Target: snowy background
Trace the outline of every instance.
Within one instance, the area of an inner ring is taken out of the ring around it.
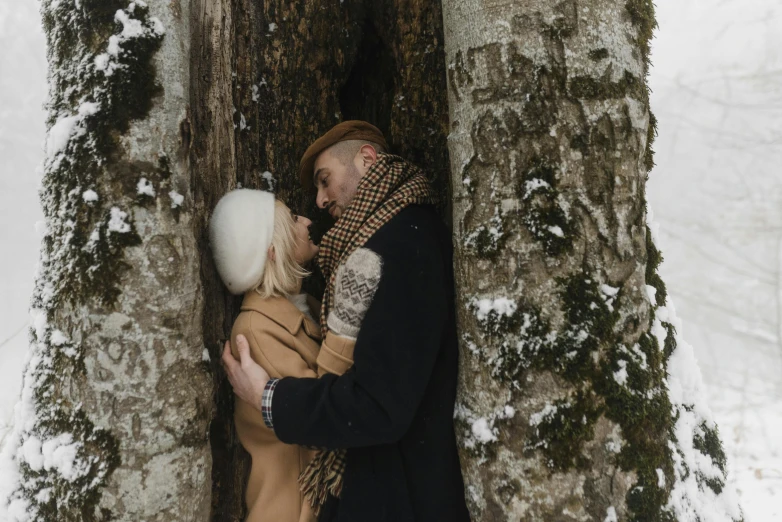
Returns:
[[[661,271],[685,326],[682,333],[695,348],[729,459],[730,479],[739,491],[748,522],[782,521],[782,6],[778,0],[657,0],[659,28],[653,49],[652,104],[660,123],[655,169],[649,178],[649,199],[660,227],[660,246],[666,259]],[[20,386],[26,347],[27,310],[39,245],[33,224],[41,218],[36,194],[44,135],[45,49],[36,0],[0,0],[0,265],[0,444],[8,430]]]

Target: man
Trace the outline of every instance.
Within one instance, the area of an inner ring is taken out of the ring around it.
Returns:
[[[228,343],[222,358],[235,393],[263,411],[265,422],[284,443],[327,448],[322,460],[329,469],[316,470],[332,494],[322,507],[320,520],[347,522],[456,522],[469,521],[453,425],[458,356],[453,291],[452,246],[449,234],[437,215],[427,180],[415,166],[384,152],[387,147],[382,132],[365,122],[349,121],[337,125],[308,148],[299,166],[303,186],[317,189],[317,207],[326,210],[338,221],[322,240],[319,263],[328,281],[320,324],[326,332],[333,321],[354,319],[333,316],[334,291],[350,291],[351,284],[335,285],[337,268],[355,283],[354,300],[368,299],[358,327],[352,367],[341,376],[327,374],[320,379],[272,379],[250,358],[245,340],[237,339],[241,362],[234,360]],[[367,253],[378,262],[356,264],[357,252]]]

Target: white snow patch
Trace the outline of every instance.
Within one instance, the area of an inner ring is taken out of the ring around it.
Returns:
[[[145,34],[145,29],[140,20],[131,18],[128,13],[122,10],[118,10],[115,14],[115,21],[122,23],[123,29],[120,35],[124,40],[126,40],[139,37]],[[135,6],[132,2],[129,7],[131,15]]]
[[[169,196],[171,199],[171,208],[177,208],[181,206],[184,201],[184,196],[173,190],[169,192]]]
[[[612,506],[611,506],[607,508],[607,514],[605,520],[604,518],[604,522],[618,522],[618,519],[616,511],[614,507]]]
[[[50,341],[54,346],[60,346],[68,342],[68,338],[66,337],[64,333],[59,330],[53,330],[51,336]]]
[[[38,438],[31,436],[24,442],[20,451],[22,459],[35,471],[55,469],[65,480],[71,480],[81,475],[74,462],[81,443],[74,443],[71,433],[65,433],[41,443]]]
[[[513,301],[505,297],[500,297],[493,299],[488,298],[480,299],[473,298],[470,304],[474,309],[476,317],[479,321],[486,321],[490,313],[493,312],[500,316],[511,316],[517,311],[517,304]]]
[[[564,233],[560,226],[549,226],[548,229],[549,232],[558,237],[562,238],[564,237]]]
[[[31,323],[35,331],[36,337],[39,339],[44,339],[46,331],[48,327],[48,321],[46,315],[44,311],[39,309],[34,308],[30,310],[31,319]]]
[[[645,285],[645,290],[648,298],[651,303],[656,303],[656,297],[657,289],[654,287],[650,285]]]
[[[47,138],[46,148],[47,156],[51,158],[65,148],[74,130],[79,119],[78,115],[60,117],[51,128]]]
[[[469,426],[469,431],[465,434],[463,445],[468,448],[474,448],[494,442],[498,440],[499,431],[495,424],[497,420],[510,419],[516,414],[515,409],[508,404],[499,409],[486,415],[478,416],[471,411],[464,405],[457,404],[454,413],[454,418],[464,420]]]
[[[150,181],[143,177],[138,180],[137,186],[137,195],[145,195],[151,197],[155,197],[156,193],[154,187]]]
[[[619,370],[613,373],[614,379],[619,385],[624,386],[626,385],[628,377],[628,373],[626,368],[627,362],[623,360],[619,360],[618,364],[620,368]]]
[[[274,177],[272,173],[268,171],[266,171],[261,174],[262,179],[263,179],[267,182],[269,191],[274,190],[275,182]]]
[[[532,192],[538,189],[543,188],[551,188],[550,184],[544,180],[539,178],[533,178],[526,181],[524,185],[525,193],[525,197],[529,196]]]
[[[98,201],[99,198],[98,193],[91,189],[88,189],[82,193],[82,197],[83,201],[88,202],[93,202]]]
[[[128,233],[131,229],[130,224],[124,221],[128,216],[126,212],[122,211],[117,207],[112,207],[110,211],[111,216],[108,225],[108,232]]]
[[[632,347],[632,349],[627,349],[627,347],[623,345],[620,346],[620,351],[621,351],[633,357],[643,371],[648,369],[647,355],[641,350],[639,343],[635,343]],[[656,323],[658,322],[653,322],[653,330]],[[665,334],[665,330],[663,328],[663,334]],[[663,342],[660,346],[664,346]]]
[[[46,157],[50,160],[54,159],[56,155],[63,151],[73,136],[80,136],[86,133],[86,129],[81,125],[85,118],[96,113],[99,108],[99,104],[92,102],[82,102],[75,115],[60,116],[48,132],[46,143]]]
[[[480,417],[472,423],[471,430],[473,435],[478,442],[483,443],[493,442],[497,440],[497,436],[490,425],[488,420],[484,417]]]
[[[600,284],[600,290],[604,297],[604,301],[610,312],[614,312],[613,304],[619,292],[619,288],[615,287],[605,284]]]
[[[530,415],[529,424],[531,426],[537,426],[546,420],[550,419],[554,417],[558,411],[558,407],[550,403],[545,405],[541,411],[534,413]]]
[[[96,69],[103,72],[107,76],[111,76],[117,70],[125,66],[117,61],[122,51],[122,45],[126,42],[133,39],[149,35],[164,35],[165,29],[161,21],[155,17],[150,17],[151,28],[144,25],[140,20],[131,17],[135,10],[136,4],[142,5],[142,2],[131,2],[126,10],[117,10],[114,17],[115,21],[122,24],[123,28],[121,33],[109,36],[106,52],[96,56],[93,63]]]

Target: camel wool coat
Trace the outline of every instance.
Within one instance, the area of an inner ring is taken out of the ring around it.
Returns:
[[[255,290],[245,294],[239,315],[233,325],[231,336],[232,354],[238,359],[236,338],[240,333],[247,338],[253,360],[267,371],[272,378],[293,377],[318,377],[324,373],[344,373],[352,364],[353,341],[329,333],[321,351],[321,332],[319,327],[290,301],[283,297],[262,298]],[[273,431],[265,426],[259,407],[236,397],[234,419],[239,440],[252,459],[251,469],[246,490],[245,498],[248,514],[246,522],[315,522],[315,516],[299,489],[298,477],[315,455],[315,451],[301,446],[286,444],[277,439]],[[317,303],[313,298],[309,306],[315,307]],[[313,310],[313,316],[318,317],[317,310]]]

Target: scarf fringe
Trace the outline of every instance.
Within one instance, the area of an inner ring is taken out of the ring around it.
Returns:
[[[300,489],[311,506],[316,517],[320,515],[320,510],[325,503],[329,494],[338,498],[342,491],[345,460],[345,450],[318,450],[314,458],[300,475],[298,479]]]

